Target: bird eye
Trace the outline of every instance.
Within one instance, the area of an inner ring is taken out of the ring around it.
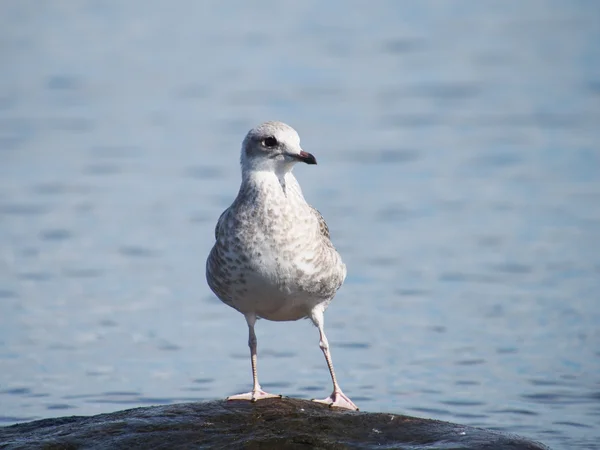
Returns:
[[[276,147],[278,143],[276,138],[271,136],[266,138],[262,141],[263,146],[269,148]]]

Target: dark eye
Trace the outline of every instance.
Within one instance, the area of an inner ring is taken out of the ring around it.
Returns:
[[[276,138],[271,136],[266,138],[265,138],[262,143],[264,147],[270,148],[275,147],[278,145],[278,142]]]

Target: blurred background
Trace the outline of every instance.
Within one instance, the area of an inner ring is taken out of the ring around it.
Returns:
[[[219,213],[235,198],[239,184],[239,147],[247,130],[265,120],[283,120],[299,130],[303,147],[317,156],[319,166],[298,166],[295,171],[307,198],[327,218],[334,242],[348,265],[348,279],[326,314],[326,327],[340,384],[363,411],[403,413],[518,433],[558,448],[592,448],[600,438],[600,10],[595,1],[328,1],[197,2],[193,1],[59,1],[7,0],[0,3],[0,407],[0,425],[54,416],[94,414],[145,405],[217,399],[249,389],[251,382],[246,325],[242,315],[219,302],[205,284],[204,266]],[[265,389],[300,398],[326,397],[332,389],[315,328],[307,321],[280,323],[258,322],[259,376]]]

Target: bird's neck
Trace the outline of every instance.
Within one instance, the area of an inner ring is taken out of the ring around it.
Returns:
[[[298,197],[304,199],[299,185],[291,171],[288,171],[280,173],[272,171],[254,170],[249,170],[242,173],[242,183],[239,191],[254,191],[258,193],[262,193],[269,196]]]

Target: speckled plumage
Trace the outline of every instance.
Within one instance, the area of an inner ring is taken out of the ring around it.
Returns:
[[[256,374],[256,339],[253,326],[258,317],[276,321],[291,321],[309,317],[319,329],[321,337],[320,345],[325,354],[334,384],[334,394],[325,403],[352,409],[357,409],[338,387],[330,360],[327,341],[323,329],[323,313],[346,277],[346,268],[340,256],[330,241],[329,230],[321,214],[305,201],[299,184],[291,171],[296,162],[316,163],[315,157],[301,149],[298,135],[294,129],[280,122],[266,122],[250,131],[244,140],[241,153],[242,181],[236,200],[219,217],[215,230],[215,243],[207,259],[206,275],[209,286],[223,302],[245,315],[250,331],[250,345],[253,365],[254,387],[252,392],[231,398],[255,400],[269,395],[260,389]]]
[[[296,320],[308,316],[316,304],[327,305],[342,284],[346,275],[346,268],[330,240],[327,226],[320,213],[306,203],[296,179],[290,172],[285,177],[285,189],[274,174],[265,176],[258,180],[250,176],[243,182],[236,200],[221,216],[215,230],[216,242],[208,258],[207,276],[210,287],[223,302],[243,313],[253,311],[260,317],[271,320]]]

